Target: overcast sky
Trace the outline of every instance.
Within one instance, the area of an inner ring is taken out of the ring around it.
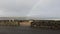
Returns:
[[[60,17],[60,0],[0,0],[0,17],[3,16],[31,16],[44,17],[58,17],[56,18]]]

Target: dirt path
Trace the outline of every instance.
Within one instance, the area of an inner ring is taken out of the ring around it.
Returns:
[[[30,26],[31,25],[30,22],[22,22],[21,21],[20,26]]]

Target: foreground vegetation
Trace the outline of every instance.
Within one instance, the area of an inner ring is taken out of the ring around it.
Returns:
[[[60,29],[60,21],[48,20],[35,20],[31,23],[31,27],[39,28],[43,28],[46,29],[44,28],[48,29],[46,28],[51,29]]]
[[[2,22],[1,21],[0,26],[19,26],[18,22]]]

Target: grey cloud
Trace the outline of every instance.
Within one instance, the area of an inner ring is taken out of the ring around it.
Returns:
[[[48,1],[45,1],[46,3],[44,3],[44,1],[37,3],[36,6],[31,11],[28,16],[30,15],[30,16],[37,16],[38,17],[40,16],[40,17],[42,16],[42,17],[57,17],[58,18],[60,17],[59,14],[60,14],[60,0],[49,0],[49,2]],[[37,5],[38,4],[38,5]],[[37,15],[38,15],[38,16]]]
[[[59,15],[60,13],[60,0],[0,0],[0,16],[31,16],[44,17],[58,17],[56,18],[60,17]]]
[[[26,16],[30,9],[32,8],[33,4],[36,4],[34,3],[38,0],[0,0],[0,15],[5,16]]]

